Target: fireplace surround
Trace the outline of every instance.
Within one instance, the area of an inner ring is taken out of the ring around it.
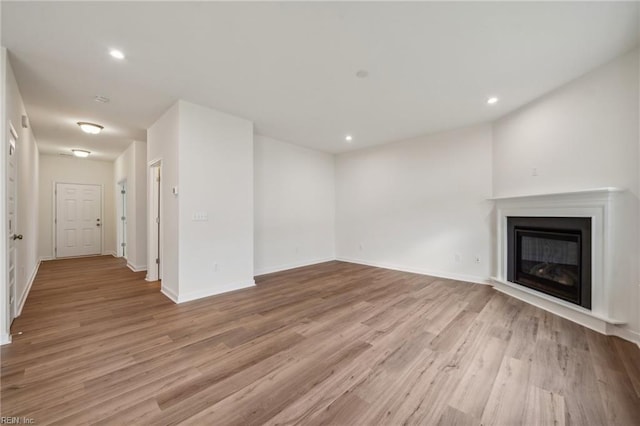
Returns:
[[[495,206],[496,229],[494,274],[491,278],[492,285],[499,291],[604,334],[614,334],[632,341],[640,342],[640,335],[626,325],[638,315],[628,297],[635,294],[633,269],[627,266],[634,248],[629,230],[635,229],[636,211],[633,194],[623,189],[609,187],[569,192],[506,196],[491,198]],[[579,278],[581,285],[590,274],[590,290],[570,288]],[[558,218],[577,222],[566,227],[567,221],[558,228],[552,223]],[[556,258],[544,258],[544,248],[556,251]],[[546,288],[536,288],[531,283],[532,278],[539,279]],[[535,218],[537,223],[520,223],[517,218]],[[516,263],[517,256],[525,258]],[[590,239],[590,247],[584,244]]]

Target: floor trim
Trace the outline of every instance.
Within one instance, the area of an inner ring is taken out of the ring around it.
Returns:
[[[620,338],[634,343],[640,348],[640,333],[617,325],[613,325],[608,327],[607,334],[616,336]]]
[[[272,267],[268,267],[254,271],[254,276],[259,276],[283,271],[297,268],[302,267],[315,265],[321,263],[332,261],[336,260],[335,256],[330,257],[319,258],[297,262],[290,263]]]
[[[0,336],[0,346],[3,345],[10,344],[12,341],[11,336],[10,334],[2,333]]]
[[[162,286],[160,292],[172,301],[177,304],[178,302],[178,296],[171,290],[166,287]]]
[[[34,282],[40,266],[41,262],[42,261],[38,261],[33,270],[26,287],[23,293],[19,302],[18,309],[16,313],[16,317],[19,317],[21,314],[27,299],[30,291]]]
[[[249,280],[236,282],[219,285],[212,289],[187,293],[183,295],[179,293],[177,298],[178,302],[176,303],[183,303],[195,300],[217,295],[233,291],[247,288],[255,286],[255,282],[253,278]]]
[[[345,257],[337,257],[336,260],[346,262],[392,270],[411,273],[459,281],[487,285],[491,285],[489,278],[445,272],[423,270],[423,269],[400,266],[392,264],[380,263]]]
[[[146,271],[147,269],[146,265],[142,266],[137,266],[127,262],[127,267],[134,272],[139,272]]]

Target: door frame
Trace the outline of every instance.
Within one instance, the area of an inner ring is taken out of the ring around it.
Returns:
[[[162,213],[164,210],[164,197],[162,196],[163,182],[163,175],[162,158],[157,158],[147,162],[147,222],[148,226],[147,239],[147,270],[146,281],[153,281],[161,280],[163,275],[163,259],[164,237],[161,226],[163,220]],[[159,177],[160,179],[158,195],[159,199],[159,212],[160,223],[156,224],[156,219],[153,200],[155,187],[154,177],[152,172],[155,168],[159,168]],[[159,267],[154,267],[156,264],[156,259],[153,254],[157,252],[151,248],[158,246],[157,254],[160,261]]]
[[[9,249],[9,240],[12,236],[9,234],[7,192],[9,180],[9,171],[8,162],[9,160],[8,149],[10,142],[12,136],[15,139],[17,152],[17,143],[19,139],[19,135],[10,120],[6,121],[6,128],[1,124],[5,124],[4,117],[2,117],[0,127],[2,130],[0,138],[1,149],[0,158],[3,168],[2,176],[0,178],[3,195],[0,201],[0,217],[2,221],[0,236],[2,236],[2,242],[0,245],[0,254],[2,257],[0,264],[3,275],[0,300],[2,305],[0,312],[1,317],[0,322],[1,326],[0,333],[0,345],[8,344],[12,341],[10,329],[12,317],[15,317],[16,306],[14,304],[14,313],[11,312],[9,289],[9,266],[11,253]],[[15,205],[16,216],[15,224],[17,224],[18,190],[17,185],[17,173],[16,171]],[[14,278],[17,282],[17,267],[18,259],[16,253],[16,263],[14,266]]]
[[[85,185],[99,186],[101,194],[100,193],[101,206],[100,213],[101,217],[100,236],[101,240],[100,249],[100,253],[97,255],[104,255],[104,237],[105,229],[104,222],[105,224],[104,216],[104,185],[95,183],[82,183],[63,181],[53,181],[52,186],[52,216],[51,220],[52,226],[52,259],[58,259],[56,246],[57,248],[57,195],[56,190],[58,184]],[[64,259],[73,258],[75,257],[64,257]],[[86,256],[78,256],[81,257],[88,257]]]
[[[128,260],[128,251],[129,243],[128,245],[129,236],[127,230],[127,223],[129,219],[127,212],[128,202],[128,183],[126,178],[118,182],[115,187],[116,207],[116,230],[117,234],[116,243],[116,257]],[[122,254],[122,243],[125,244],[124,254]],[[124,187],[125,194],[120,193]],[[123,215],[125,218],[124,222],[122,219]]]

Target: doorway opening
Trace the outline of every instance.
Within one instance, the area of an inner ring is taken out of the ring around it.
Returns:
[[[149,240],[147,279],[149,281],[156,281],[162,279],[162,235],[161,231],[162,181],[162,174],[161,161],[159,160],[154,162],[150,163],[148,177],[149,199],[149,216],[148,220],[149,226],[149,232],[148,236]]]

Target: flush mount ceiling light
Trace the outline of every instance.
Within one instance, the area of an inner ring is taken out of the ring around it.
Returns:
[[[125,57],[124,53],[122,51],[115,49],[111,49],[109,53],[112,57],[119,60],[123,60]]]
[[[84,158],[88,157],[90,155],[90,151],[74,149],[72,149],[73,154],[75,157]]]
[[[100,125],[92,123],[86,122],[79,122],[77,123],[83,132],[90,134],[96,134],[100,133],[103,129],[104,127]]]
[[[347,135],[346,134],[345,139],[347,142],[351,142],[353,139],[354,138],[350,135]]]
[[[491,97],[487,99],[487,104],[489,105],[493,105],[495,104],[500,100],[496,97]]]
[[[106,103],[110,102],[110,99],[104,96],[102,96],[98,95],[94,97],[94,99],[95,101],[101,103]]]

